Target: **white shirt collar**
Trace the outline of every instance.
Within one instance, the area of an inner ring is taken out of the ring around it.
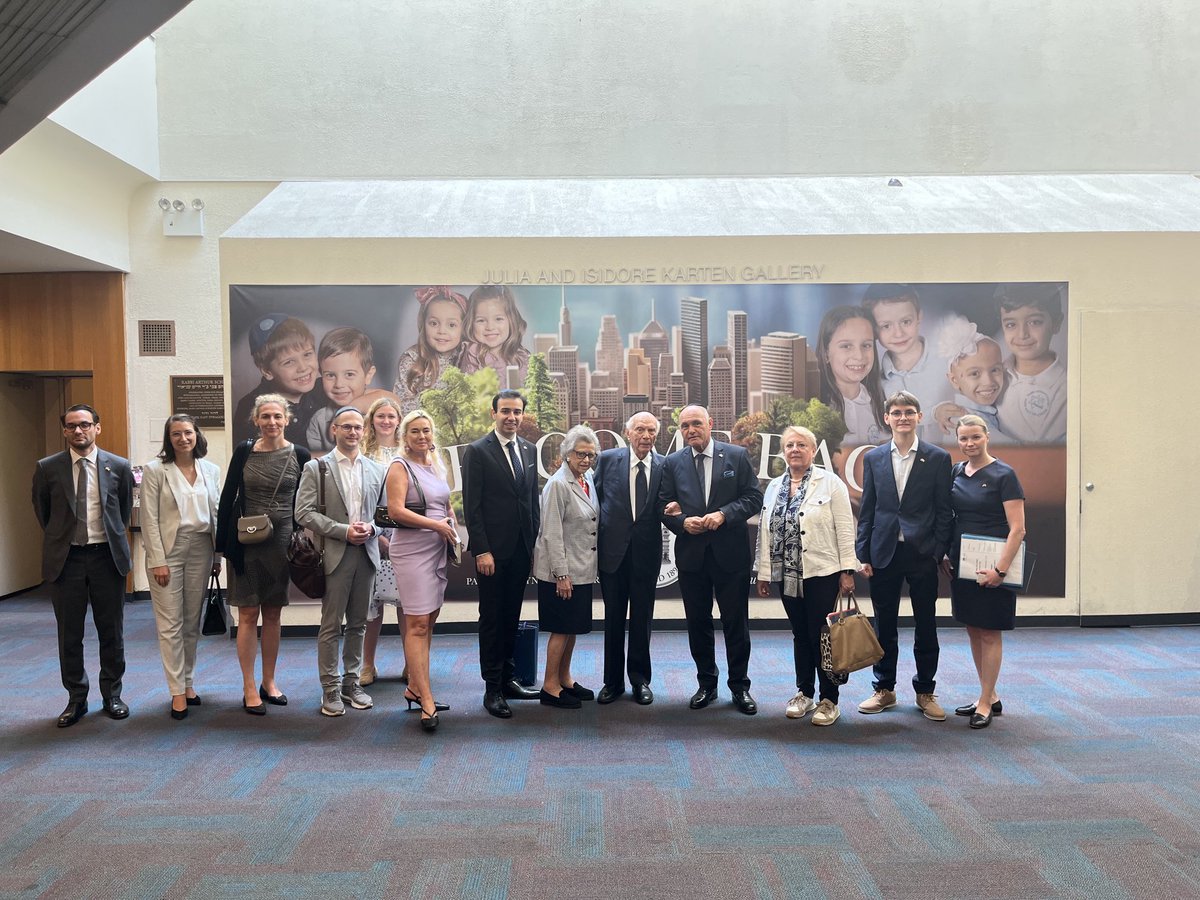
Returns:
[[[630,467],[631,471],[636,470],[639,463],[644,463],[647,471],[651,468],[653,460],[653,451],[648,452],[643,459],[639,459],[634,451],[631,448],[629,452]]]
[[[361,458],[362,454],[358,453],[353,459],[343,453],[336,446],[333,451],[335,459],[339,464],[345,462],[352,466]]]
[[[75,467],[80,459],[88,459],[93,465],[97,465],[98,455],[98,446],[93,443],[90,453],[85,456],[80,456],[72,447],[70,450],[72,461],[72,467]]]
[[[714,441],[711,437],[707,444],[698,454],[693,450],[693,458],[697,455],[702,455],[710,458],[713,456],[714,446]],[[690,446],[689,449],[692,449]]]
[[[901,453],[894,439],[890,443],[890,449],[892,453],[901,456],[902,459],[904,455]],[[910,454],[916,452],[920,443],[919,437],[913,440],[915,441],[910,449]]]

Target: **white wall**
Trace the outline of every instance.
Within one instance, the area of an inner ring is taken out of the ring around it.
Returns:
[[[435,4],[413,0],[362,0],[332,4],[319,0],[207,0],[189,5],[157,34],[162,172],[169,179],[306,179],[328,177],[461,177],[1033,172],[1175,172],[1200,170],[1200,79],[1195,78],[1195,47],[1200,45],[1200,4],[1187,0],[1099,4],[1085,0],[1008,0],[999,4],[882,0],[581,0],[569,3],[500,3],[490,0]]]

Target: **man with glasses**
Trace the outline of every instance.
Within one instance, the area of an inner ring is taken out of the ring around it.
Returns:
[[[321,713],[327,716],[343,716],[346,703],[356,709],[370,709],[374,702],[359,684],[368,609],[380,560],[374,511],[381,498],[386,469],[358,451],[364,428],[364,414],[350,405],[337,409],[331,422],[336,446],[330,453],[306,463],[297,491],[296,520],[324,540],[324,566],[327,590],[322,600],[322,615],[317,642],[317,661],[322,690]],[[346,628],[342,653],[343,672],[339,672],[338,653],[343,620]],[[326,468],[322,501],[321,467]]]
[[[875,447],[864,455],[862,496],[855,554],[863,564],[861,572],[869,578],[876,632],[885,655],[874,667],[874,694],[859,705],[860,713],[877,714],[897,705],[895,689],[898,654],[898,621],[901,587],[907,581],[915,625],[913,651],[916,671],[912,680],[917,706],[929,720],[944,721],[946,716],[934,693],[939,650],[936,628],[936,604],[938,589],[938,563],[946,554],[952,534],[953,515],[950,504],[951,460],[945,449],[916,439],[922,416],[918,397],[901,390],[885,400],[885,423],[894,435],[891,442]]]
[[[84,666],[83,639],[87,608],[90,602],[99,645],[101,695],[105,712],[113,719],[125,719],[130,710],[121,697],[124,670],[123,617],[125,577],[130,568],[130,550],[126,533],[132,510],[132,475],[128,460],[97,448],[96,439],[101,432],[100,417],[90,405],[73,405],[60,418],[69,449],[38,461],[33,478],[32,496],[35,513],[44,533],[42,575],[52,586],[52,601],[57,623],[61,679],[70,697],[56,724],[61,728],[72,726],[88,711],[89,680]]]

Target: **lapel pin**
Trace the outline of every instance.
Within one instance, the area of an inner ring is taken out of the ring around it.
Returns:
[[[926,461],[925,458],[920,458],[919,456],[918,460],[920,463],[924,463]]]

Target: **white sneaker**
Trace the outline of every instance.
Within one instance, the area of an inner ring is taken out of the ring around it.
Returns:
[[[801,692],[797,692],[795,696],[789,701],[786,707],[785,712],[786,717],[792,719],[803,719],[809,712],[815,708],[812,698]]]
[[[817,705],[812,718],[812,724],[815,726],[826,726],[831,725],[839,719],[840,713],[838,706],[828,699],[823,699]]]

